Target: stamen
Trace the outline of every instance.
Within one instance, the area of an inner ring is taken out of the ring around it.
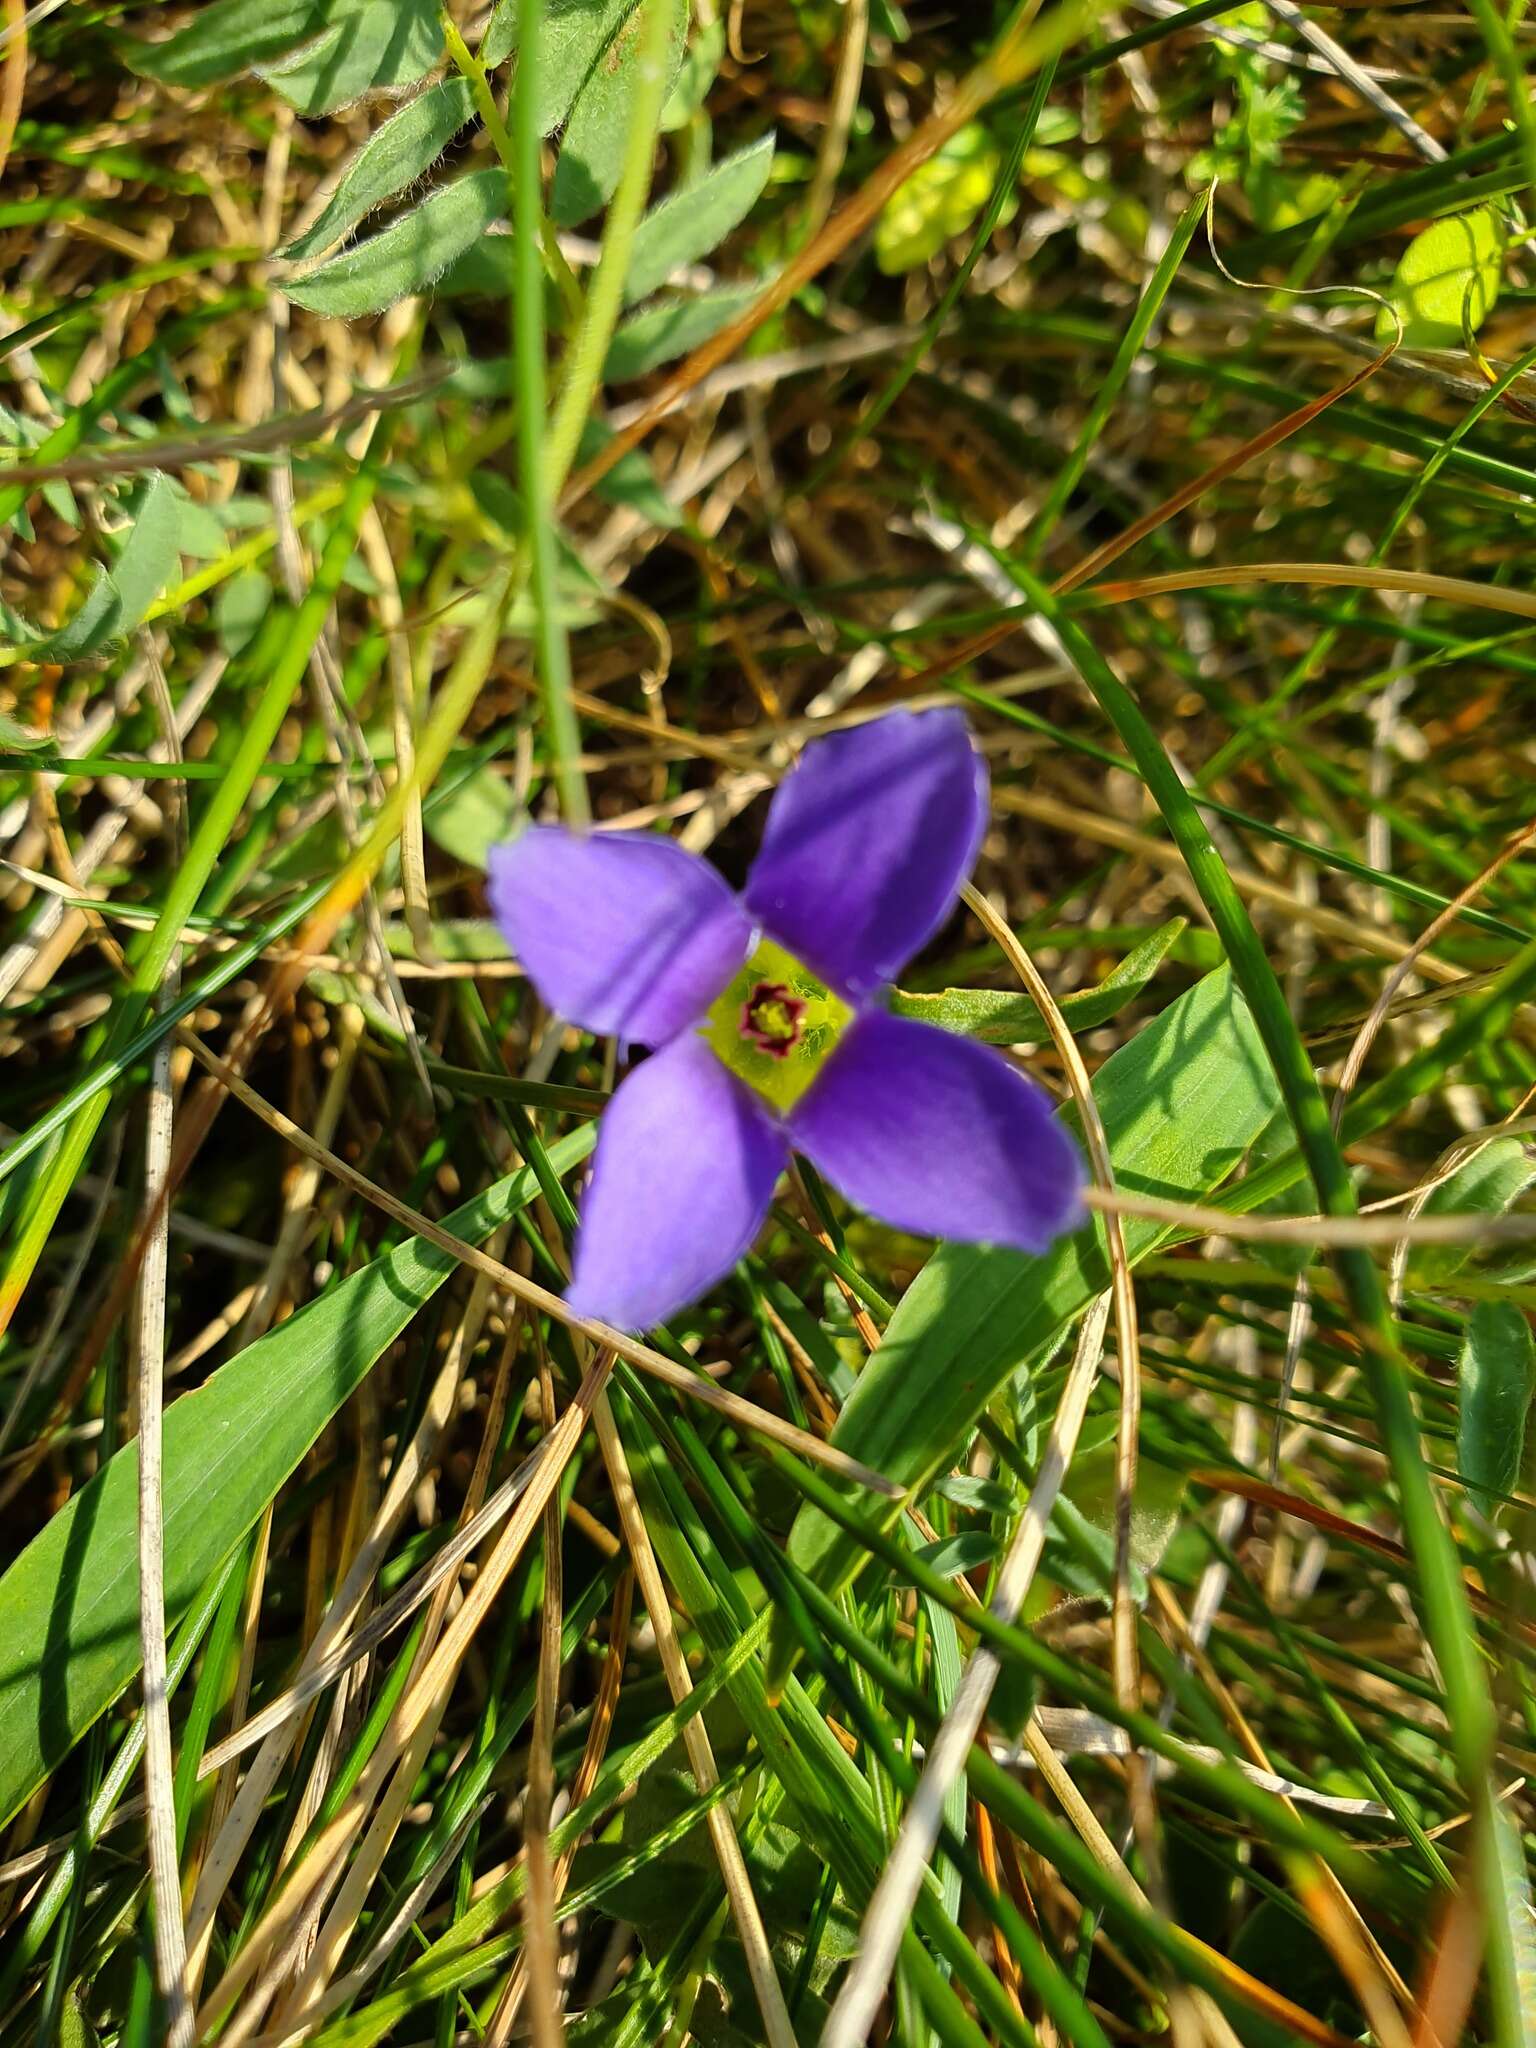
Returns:
[[[806,1005],[804,1000],[794,995],[784,982],[761,981],[752,987],[742,1007],[741,1034],[761,1050],[778,1059],[786,1058],[802,1037]]]
[[[710,1008],[700,1028],[722,1063],[778,1114],[786,1115],[814,1081],[853,1016],[850,1006],[822,983],[802,962],[773,942],[763,938]]]

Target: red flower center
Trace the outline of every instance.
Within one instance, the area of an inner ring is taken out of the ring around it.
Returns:
[[[749,992],[741,1012],[741,1034],[762,1051],[776,1058],[784,1059],[800,1041],[806,1005],[804,1000],[793,995],[787,985],[781,982],[764,981],[755,984]]]

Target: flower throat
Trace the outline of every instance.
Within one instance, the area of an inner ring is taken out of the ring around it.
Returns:
[[[779,1112],[788,1112],[811,1085],[852,1017],[852,1010],[792,955],[769,940],[762,940],[709,1010],[700,1031],[725,1066]]]

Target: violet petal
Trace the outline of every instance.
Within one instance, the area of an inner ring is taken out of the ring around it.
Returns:
[[[1074,1141],[1052,1111],[1048,1097],[993,1049],[933,1027],[870,1010],[852,1026],[814,1085],[788,1118],[791,1141],[846,1197],[895,1228],[962,1241],[985,1241],[1036,1253],[1082,1221],[1082,1169]]]
[[[580,1314],[632,1332],[650,1328],[707,1291],[752,1246],[789,1153],[784,1135],[751,1093],[731,1076],[700,1037],[688,1033],[634,1068],[619,1087],[602,1120],[591,1181],[581,1211],[568,1304]]]
[[[560,827],[533,826],[489,854],[489,896],[497,921],[544,1001],[558,1014],[588,1030],[648,1045],[663,1044],[700,1016],[745,958],[752,940],[752,924],[718,872],[670,840],[644,833],[575,833]]]
[[[987,814],[987,772],[961,712],[942,709],[919,713],[896,712],[813,742],[774,796],[759,853],[745,888],[746,905],[769,933],[837,989],[863,997],[890,980],[942,924],[976,858]]]

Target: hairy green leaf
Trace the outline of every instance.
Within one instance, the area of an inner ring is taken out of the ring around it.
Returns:
[[[125,60],[140,73],[169,84],[195,88],[227,79],[265,59],[277,56],[323,26],[326,14],[321,0],[262,0],[262,5],[252,5],[250,0],[217,0],[194,15],[188,26],[164,41],[154,43],[124,42]]]
[[[1145,1598],[1145,1577],[1156,1569],[1176,1533],[1186,1485],[1183,1474],[1145,1459],[1139,1462],[1131,1507],[1130,1559],[1139,1598]],[[1080,1449],[1069,1470],[1057,1508],[1058,1516],[1075,1515],[1099,1539],[1112,1584],[1117,1504],[1117,1445],[1113,1439],[1086,1451]]]
[[[637,6],[637,0],[548,0],[542,22],[540,99],[536,116],[540,134],[549,134],[565,120],[587,76],[616,31]],[[518,0],[499,0],[480,48],[480,60],[492,71],[504,63],[516,48],[519,16]]]
[[[508,780],[487,763],[466,775],[445,793],[426,815],[425,828],[431,840],[458,861],[483,871],[486,867],[489,848],[511,836],[521,811]]]
[[[396,90],[417,82],[441,58],[442,38],[435,0],[346,0],[346,4],[330,7],[327,25],[314,40],[259,68],[260,75],[303,117],[316,118],[352,103],[371,92]]]
[[[722,161],[696,183],[671,193],[643,218],[637,230],[625,284],[626,303],[635,303],[660,287],[676,270],[714,251],[748,214],[766,185],[776,139],[771,131],[755,143]]]
[[[1509,1137],[1493,1140],[1471,1155],[1431,1195],[1423,1210],[1426,1215],[1470,1213],[1501,1216],[1536,1180],[1536,1164],[1520,1139]],[[1426,1285],[1444,1282],[1466,1265],[1477,1247],[1469,1242],[1460,1245],[1422,1246],[1413,1257],[1414,1278]]]
[[[0,611],[0,625],[26,649],[28,659],[68,663],[93,654],[111,640],[125,636],[139,624],[158,595],[176,574],[179,558],[180,515],[175,490],[165,474],[153,472],[139,497],[116,561],[110,570],[95,564],[92,583],[74,614],[57,630],[40,635],[13,614]]]
[[[699,114],[714,83],[726,50],[726,32],[724,20],[717,18],[699,23],[662,114],[661,129],[663,133],[672,133],[687,127]]]
[[[381,311],[405,297],[428,289],[450,264],[483,237],[506,210],[506,178],[500,169],[487,169],[466,175],[432,193],[421,205],[377,235],[336,254],[302,279],[283,283],[284,295],[313,312],[355,319]]]
[[[372,211],[426,174],[452,139],[470,120],[474,112],[470,84],[462,78],[447,78],[435,84],[385,121],[354,154],[318,218],[280,252],[286,259],[295,261],[318,254],[339,240]]]
[[[125,635],[141,622],[153,602],[177,572],[181,521],[175,490],[168,476],[154,471],[137,498],[121,551],[111,571],[120,609],[112,631]]]
[[[688,298],[679,297],[658,301],[627,318],[615,332],[604,366],[605,380],[618,382],[637,377],[699,346],[741,314],[761,292],[760,283],[726,285]]]
[[[590,71],[571,111],[550,191],[549,210],[552,219],[561,226],[575,226],[597,212],[612,195],[621,173],[646,30],[646,5],[666,6],[671,15],[665,63],[669,80],[680,70],[685,46],[688,15],[687,0],[648,0],[625,19]]]
[[[967,1529],[950,1536],[917,1546],[914,1555],[944,1577],[954,1577],[974,1570],[977,1566],[991,1562],[998,1554],[998,1538],[993,1532],[979,1529]]]
[[[8,712],[0,711],[0,751],[30,754],[42,751],[57,751],[57,742],[51,734],[38,731],[20,722]]]

